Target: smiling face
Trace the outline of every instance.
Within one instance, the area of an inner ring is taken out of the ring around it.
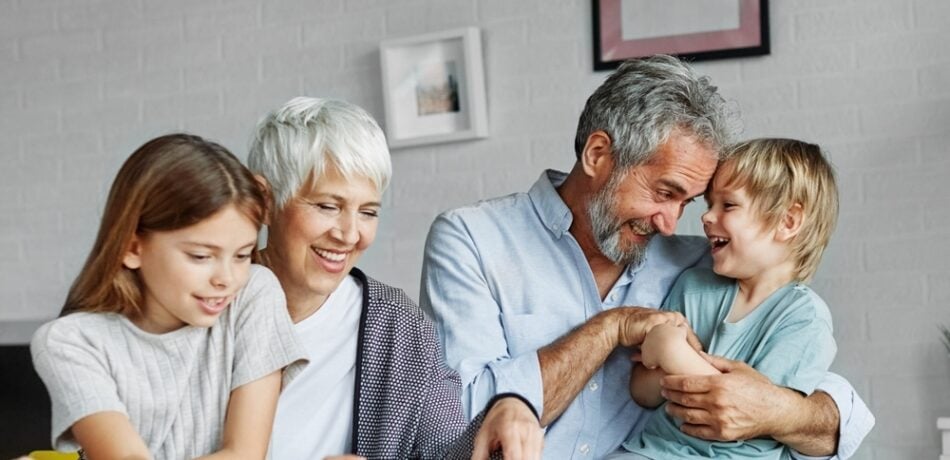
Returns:
[[[318,308],[340,284],[375,238],[382,195],[370,179],[362,177],[348,179],[342,176],[334,165],[327,165],[321,177],[306,184],[274,217],[268,229],[268,243],[265,254],[268,265],[278,277],[287,296],[289,307],[297,310]]]
[[[715,170],[717,162],[714,151],[688,136],[673,132],[647,163],[630,168],[618,176],[616,172],[612,173],[610,180],[591,198],[588,209],[593,237],[601,252],[616,265],[636,264],[641,260],[648,242],[654,234],[672,235],[685,206],[696,196],[702,193]]]
[[[778,238],[778,229],[767,226],[765,219],[756,212],[752,199],[747,193],[744,187],[726,187],[730,171],[727,163],[717,173],[706,196],[708,211],[702,215],[703,227],[712,247],[713,269],[717,274],[740,280],[752,280],[763,277],[785,264],[789,259],[789,245]]]
[[[122,260],[127,268],[136,270],[143,287],[143,313],[131,319],[139,328],[152,333],[165,333],[190,325],[198,327],[211,327],[223,310],[228,307],[236,294],[248,282],[251,253],[256,243],[258,227],[232,204],[194,225],[173,231],[160,231],[134,237],[130,249]]]

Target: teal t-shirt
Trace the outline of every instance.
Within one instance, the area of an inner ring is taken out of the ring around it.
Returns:
[[[683,273],[672,288],[662,308],[684,314],[708,353],[747,363],[776,384],[810,395],[827,371],[836,353],[836,345],[833,338],[831,316],[826,304],[813,290],[802,284],[790,283],[777,290],[740,321],[731,324],[726,321],[739,288],[735,280],[717,275],[710,268],[694,268]],[[674,419],[660,407],[648,420],[642,432],[634,434],[622,445],[625,449],[651,459],[686,458],[759,459],[783,459],[791,457],[782,444],[770,439],[758,439],[734,442],[712,442],[689,436],[679,430],[680,421]]]

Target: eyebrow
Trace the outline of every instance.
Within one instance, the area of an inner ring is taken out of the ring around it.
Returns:
[[[675,181],[668,179],[662,178],[658,181],[667,187],[672,189],[680,195],[685,196],[688,194],[686,190],[682,185]]]
[[[194,246],[205,248],[212,250],[219,250],[223,249],[220,246],[208,243],[196,242],[190,241],[186,241],[182,244],[189,246],[196,247]],[[258,242],[254,241],[246,244],[240,247],[239,249],[245,249],[249,247],[253,247]]]
[[[326,197],[341,202],[347,202],[347,200],[342,196],[336,194],[328,193],[319,193],[314,196],[314,198]],[[361,206],[368,206],[381,207],[381,202],[370,202],[362,204]]]

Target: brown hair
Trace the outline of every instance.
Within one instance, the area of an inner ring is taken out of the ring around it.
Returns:
[[[123,266],[123,258],[135,234],[143,236],[151,232],[172,231],[193,225],[211,216],[228,205],[234,205],[259,228],[266,215],[267,197],[266,192],[247,169],[225,147],[197,136],[185,134],[169,134],[149,141],[137,149],[122,165],[111,187],[95,243],[81,271],[70,289],[61,315],[79,311],[110,312],[132,315],[140,313],[142,306],[142,287],[136,272]]]
[[[764,226],[774,228],[793,205],[800,204],[803,210],[803,218],[800,231],[791,242],[790,247],[795,263],[795,280],[803,282],[809,280],[814,274],[835,227],[839,208],[838,193],[833,169],[818,145],[790,139],[764,138],[742,142],[731,147],[717,170],[716,175],[727,175],[723,185],[728,188],[744,188],[752,201],[753,211],[764,220]]]

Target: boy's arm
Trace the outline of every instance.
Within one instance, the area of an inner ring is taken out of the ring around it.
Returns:
[[[657,325],[647,334],[641,347],[641,363],[635,367],[631,376],[630,390],[633,398],[641,407],[654,408],[665,400],[660,394],[660,379],[666,374],[711,375],[721,373],[709,363],[687,342],[688,332],[687,326],[674,326],[669,324]]]
[[[662,368],[667,374],[680,375],[713,375],[721,373],[693,348],[687,340],[689,334],[688,327],[684,325],[661,324],[650,330],[640,348],[641,352],[641,361],[646,368]]]
[[[634,401],[641,407],[652,409],[657,407],[666,400],[661,395],[660,379],[667,374],[660,368],[648,369],[640,363],[635,363],[631,374],[630,385],[630,393]]]
[[[268,447],[281,386],[281,371],[277,370],[261,378],[238,387],[231,392],[224,427],[221,451],[200,458],[207,460],[218,459],[261,459],[265,457]]]

